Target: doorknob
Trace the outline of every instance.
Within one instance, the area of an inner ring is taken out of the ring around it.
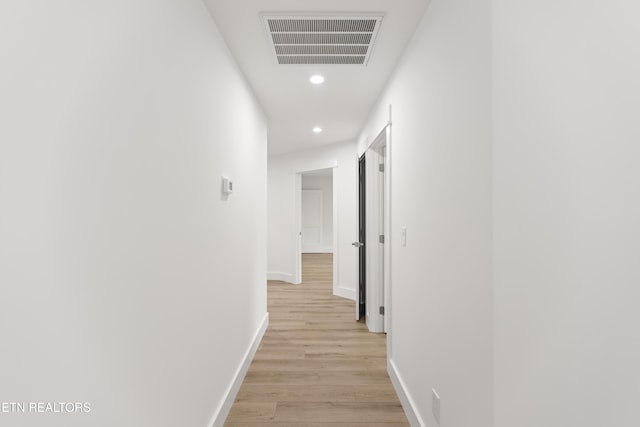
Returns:
[[[355,241],[357,242],[353,242],[352,245],[357,248],[359,248],[365,245],[363,244],[365,243],[359,242]]]

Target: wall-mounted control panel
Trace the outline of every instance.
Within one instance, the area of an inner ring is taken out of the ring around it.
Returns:
[[[229,194],[233,193],[233,182],[229,177],[223,176],[222,179],[222,190],[224,194]]]

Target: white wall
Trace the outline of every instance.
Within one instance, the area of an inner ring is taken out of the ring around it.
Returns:
[[[433,0],[394,74],[372,113],[359,141],[361,150],[376,137],[387,121],[389,103],[393,106],[391,161],[392,187],[392,223],[391,227],[392,269],[390,352],[392,375],[400,378],[415,410],[414,422],[429,426],[436,425],[431,413],[431,389],[435,388],[441,398],[441,425],[452,427],[493,427],[491,227],[491,84],[491,45],[490,2],[486,0]],[[401,246],[400,231],[404,225],[407,229],[407,247]]]
[[[201,1],[168,0],[164,1],[118,0],[103,2],[9,0],[0,4],[0,49],[3,53],[0,83],[0,321],[0,402],[91,402],[90,414],[0,414],[1,426],[208,426],[266,313],[266,121]],[[227,174],[235,180],[235,192],[226,202],[220,199],[220,175]]]
[[[638,339],[640,288],[640,167],[640,123],[638,119],[640,92],[640,28],[637,24],[639,3],[616,0],[605,4],[593,2],[494,0],[494,80],[495,347],[496,427],[640,426],[637,408],[640,395],[640,343]]]
[[[332,253],[333,249],[333,180],[332,176],[311,176],[302,174],[302,189],[310,189],[321,190],[323,193],[323,210],[322,214],[323,230],[321,248],[316,248],[323,253]]]
[[[337,166],[333,171],[334,187],[337,195],[338,222],[333,224],[338,237],[336,258],[338,262],[337,280],[334,284],[334,294],[354,299],[358,280],[357,273],[358,251],[350,244],[357,239],[357,166],[356,145],[354,141],[281,155],[268,157],[268,266],[269,278],[283,280],[292,282],[294,278],[296,242],[298,237],[295,218],[295,177],[297,173]]]

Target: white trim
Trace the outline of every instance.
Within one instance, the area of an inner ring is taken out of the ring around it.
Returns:
[[[378,143],[383,136],[386,138],[387,133],[386,135],[387,128],[391,126],[392,125],[391,121],[388,121],[383,127],[382,129],[373,140],[368,142],[364,150],[361,154],[363,154],[371,148]]]
[[[364,150],[362,154],[366,154],[367,151],[379,144],[384,139],[386,147],[385,171],[384,190],[385,194],[384,209],[384,222],[385,238],[389,243],[384,246],[384,304],[385,308],[384,325],[384,330],[387,334],[387,358],[392,359],[393,338],[392,331],[392,312],[393,308],[392,303],[393,298],[392,293],[393,286],[392,281],[392,250],[393,242],[392,215],[392,194],[393,190],[392,183],[392,152],[393,154],[392,145],[392,113],[393,109],[392,104],[389,104],[387,122],[383,125],[381,130],[372,141],[366,141]]]
[[[290,283],[294,284],[293,275],[289,273],[279,272],[268,272],[267,275],[267,280],[283,281],[289,283]]]
[[[339,190],[336,176],[337,164],[332,170],[332,184],[333,222],[333,241],[332,250],[333,258],[332,256],[333,266],[333,291],[334,295],[338,295],[339,288],[338,283],[339,278],[338,271],[338,261],[339,235],[338,231],[339,227],[338,202],[338,196]]]
[[[390,242],[380,243],[379,236],[384,234],[384,225],[382,216],[383,210],[383,176],[379,171],[379,165],[382,157],[380,151],[385,144],[387,134],[383,132],[381,137],[377,138],[375,143],[365,152],[366,164],[366,239],[365,243],[366,255],[366,323],[370,332],[377,333],[384,332],[384,316],[380,314],[379,307],[384,307],[384,256],[385,248]]]
[[[302,284],[302,201],[301,203],[302,195],[302,172],[295,173],[294,182],[294,222],[295,226],[294,235],[295,259],[294,264],[293,284]]]
[[[267,328],[269,323],[269,314],[267,311],[248,349],[243,358],[241,363],[236,372],[231,383],[227,389],[224,397],[215,411],[209,426],[214,427],[222,427],[230,411],[242,383]]]
[[[355,213],[356,211],[355,220],[355,228],[356,234],[354,243],[360,241],[360,195],[360,155],[356,152],[355,161],[356,165],[355,169],[356,195],[354,202],[356,206]],[[360,321],[360,306],[359,302],[360,298],[360,255],[358,251],[356,259],[356,266],[355,264],[357,281],[355,289],[355,320]]]
[[[387,334],[387,359],[393,358],[393,336],[392,329],[393,311],[392,256],[393,237],[392,222],[392,195],[393,191],[392,180],[393,161],[392,156],[393,151],[392,146],[392,139],[393,109],[392,104],[389,104],[387,121],[382,125],[381,130],[372,141],[368,136],[363,141],[364,146],[358,145],[358,159],[383,139],[386,139],[385,180],[384,184],[385,188],[385,209],[384,213],[385,233],[385,240],[389,242],[384,248],[384,304],[385,308],[384,325],[384,329]],[[358,319],[358,306],[356,303],[356,319]]]
[[[334,295],[340,297],[348,299],[354,301],[356,301],[356,291],[352,289],[349,289],[338,287],[334,290]]]
[[[391,357],[391,342],[392,338],[390,333],[391,329],[392,315],[392,252],[393,240],[392,217],[392,208],[391,204],[392,196],[392,154],[391,150],[392,144],[392,127],[390,123],[386,128],[385,168],[384,181],[384,223],[385,237],[389,243],[384,246],[384,303],[385,307],[384,326],[384,330],[388,335],[387,345],[389,357]]]
[[[427,427],[420,415],[414,402],[395,366],[394,362],[389,358],[387,365],[387,371],[407,417],[412,427]]]

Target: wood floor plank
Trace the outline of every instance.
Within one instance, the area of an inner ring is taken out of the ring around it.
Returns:
[[[277,403],[275,402],[235,402],[231,410],[228,418],[238,422],[242,421],[246,422],[255,421],[270,421],[274,419]]]
[[[301,371],[306,372],[314,370],[333,371],[366,371],[368,368],[368,362],[353,358],[340,360],[334,359],[306,359],[298,360],[286,358],[279,360],[254,360],[252,364],[251,369],[255,371],[265,371],[270,372],[285,371],[294,372]]]
[[[406,419],[401,406],[398,402],[279,402],[276,408],[275,421],[302,422],[381,422],[401,422]]]
[[[386,371],[386,335],[369,333],[365,324],[354,320],[354,301],[332,296],[332,254],[303,254],[303,284],[293,285],[284,282],[270,281],[268,285],[268,305],[270,323],[225,423],[226,427],[405,427],[409,425]]]
[[[240,402],[245,401],[268,402],[293,401],[309,402],[356,401],[357,386],[345,386],[341,387],[329,386],[321,386],[317,385],[313,387],[306,385],[282,385],[274,388],[272,384],[244,384],[238,395],[236,401]],[[387,392],[381,395],[381,400],[391,400]]]
[[[407,427],[408,424],[403,422],[387,422],[383,423],[371,422],[348,422],[344,423],[340,422],[278,422],[272,421],[274,422],[240,422],[242,423],[230,422],[226,423],[224,427]]]

